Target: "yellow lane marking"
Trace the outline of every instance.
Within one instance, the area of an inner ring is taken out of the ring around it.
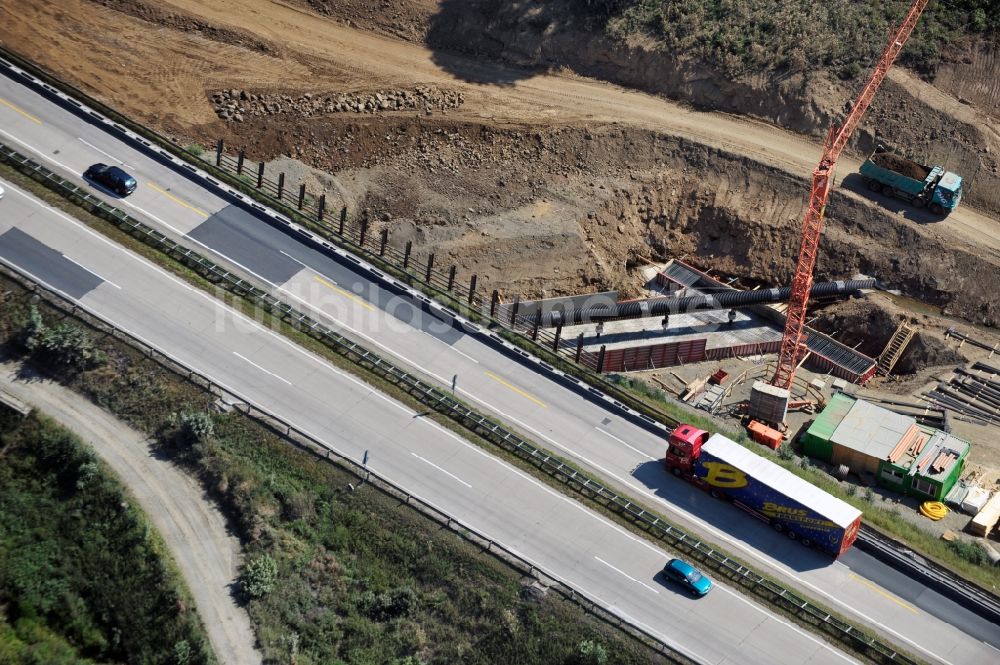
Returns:
[[[487,370],[485,374],[496,381],[515,392],[537,404],[545,408],[548,408],[546,404],[528,393],[509,383],[495,374]]]
[[[900,600],[871,582],[853,573],[849,573],[851,578],[865,585],[904,608],[915,614],[920,614],[919,610],[908,604]]]
[[[360,304],[371,311],[375,309],[372,305],[361,298],[350,292],[341,288],[330,282],[318,276],[314,276],[313,279],[328,288],[343,295]]]
[[[189,204],[173,195],[167,191],[157,186],[157,185],[149,181],[148,186],[167,197],[180,205],[193,211],[206,218],[210,216],[203,211]]]
[[[2,98],[0,98],[0,103],[10,108],[21,115],[38,124],[43,124],[41,120],[34,116],[26,112],[15,105],[9,102]]]

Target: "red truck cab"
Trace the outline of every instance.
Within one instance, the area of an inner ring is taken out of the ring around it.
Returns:
[[[694,462],[700,454],[702,445],[707,441],[710,435],[707,431],[685,424],[679,424],[671,433],[668,440],[668,447],[665,458],[665,463],[667,470],[680,477],[691,478]]]

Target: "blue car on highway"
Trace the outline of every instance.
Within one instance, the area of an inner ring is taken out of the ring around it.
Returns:
[[[666,577],[681,584],[692,594],[700,597],[706,595],[711,589],[713,585],[711,581],[699,571],[690,564],[680,559],[671,559],[664,567],[663,572]]]

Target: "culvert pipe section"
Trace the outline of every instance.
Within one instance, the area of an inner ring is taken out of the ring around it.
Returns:
[[[670,298],[658,298],[610,304],[604,303],[572,310],[543,312],[539,321],[540,327],[552,327],[606,321],[665,316],[673,314],[726,309],[735,309],[787,301],[791,293],[791,287],[782,287],[744,291],[733,290],[712,294],[703,294]],[[877,283],[875,279],[845,280],[817,284],[812,287],[811,297],[819,297],[848,294],[859,290],[876,288]]]

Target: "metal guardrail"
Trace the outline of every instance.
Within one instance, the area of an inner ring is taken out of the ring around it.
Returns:
[[[0,143],[0,158],[45,183],[72,201],[80,203],[124,230],[195,270],[211,281],[221,285],[326,344],[338,353],[416,398],[422,403],[457,422],[468,430],[502,448],[561,482],[582,496],[622,516],[658,540],[692,557],[773,605],[786,611],[834,638],[863,653],[876,662],[917,665],[918,661],[856,627],[834,616],[831,612],[756,572],[712,546],[670,524],[659,516],[602,485],[579,470],[551,455],[487,417],[476,412],[447,393],[398,368],[393,364],[298,311],[288,304],[170,239],[33,161]],[[276,417],[291,432],[295,427]],[[189,374],[195,371],[178,362]]]
[[[481,323],[508,331],[509,338],[522,347],[530,349],[536,355],[607,395],[631,417],[637,413],[645,421],[673,426],[680,422],[648,402],[604,379],[596,370],[599,365],[597,354],[576,353],[580,347],[565,340],[557,340],[550,331],[538,331],[531,320],[515,315],[508,324],[492,317],[492,305],[462,299],[461,294],[476,294],[475,275],[465,291],[459,285],[453,292],[436,274],[426,282],[413,272],[416,267],[404,261],[388,261],[367,247],[361,247],[353,238],[360,240],[360,228],[340,235],[300,214],[286,201],[264,195],[249,182],[183,149],[174,142],[123,115],[0,44],[0,66],[25,79],[44,93],[62,97],[67,106],[87,119],[101,121],[106,131],[119,131],[127,140],[139,143],[139,149],[170,158],[175,156],[188,163],[183,166],[194,171],[192,164],[237,190],[269,205],[348,250],[363,257],[390,275],[397,275],[410,286],[420,289],[439,302],[456,305],[460,312],[468,311]],[[254,208],[265,209],[254,202]],[[560,349],[556,353],[551,350],[556,346]],[[15,71],[12,64],[23,72]],[[209,179],[215,186],[220,184]],[[520,331],[509,329],[519,327]]]
[[[0,273],[17,282],[26,289],[41,296],[52,306],[67,314],[83,320],[91,327],[104,332],[129,345],[186,380],[218,397],[229,396],[240,401],[234,406],[242,413],[282,436],[304,451],[338,465],[364,482],[418,510],[429,518],[510,565],[523,574],[536,580],[547,590],[553,590],[566,600],[576,603],[589,613],[614,626],[680,665],[702,665],[648,631],[625,620],[599,601],[565,583],[555,575],[507,548],[503,544],[448,514],[431,503],[397,485],[341,453],[326,446],[292,424],[262,408],[229,388],[220,386],[181,361],[108,322],[82,305],[68,301],[62,296],[1,263]]]
[[[435,266],[435,254],[413,251],[412,242],[408,241],[402,250],[389,243],[390,231],[384,228],[376,236],[368,217],[357,218],[351,215],[346,207],[331,211],[326,208],[325,196],[307,198],[303,184],[295,194],[284,187],[284,173],[277,182],[264,176],[266,162],[260,162],[252,169],[242,149],[236,158],[224,153],[224,142],[220,139],[216,145],[215,166],[241,179],[274,207],[292,215],[298,214],[303,222],[322,236],[350,244],[351,250],[371,259],[376,258],[387,263],[414,284],[424,286],[436,294],[462,304],[499,327],[516,334],[526,341],[596,374],[602,373],[600,354],[583,348],[581,340],[566,340],[561,337],[562,325],[555,331],[548,329],[539,319],[518,315],[516,301],[503,312],[498,311],[499,295],[495,289],[488,299],[476,288],[478,277],[474,274],[469,277],[459,276],[454,265],[445,270]],[[319,201],[310,206],[306,200]]]

